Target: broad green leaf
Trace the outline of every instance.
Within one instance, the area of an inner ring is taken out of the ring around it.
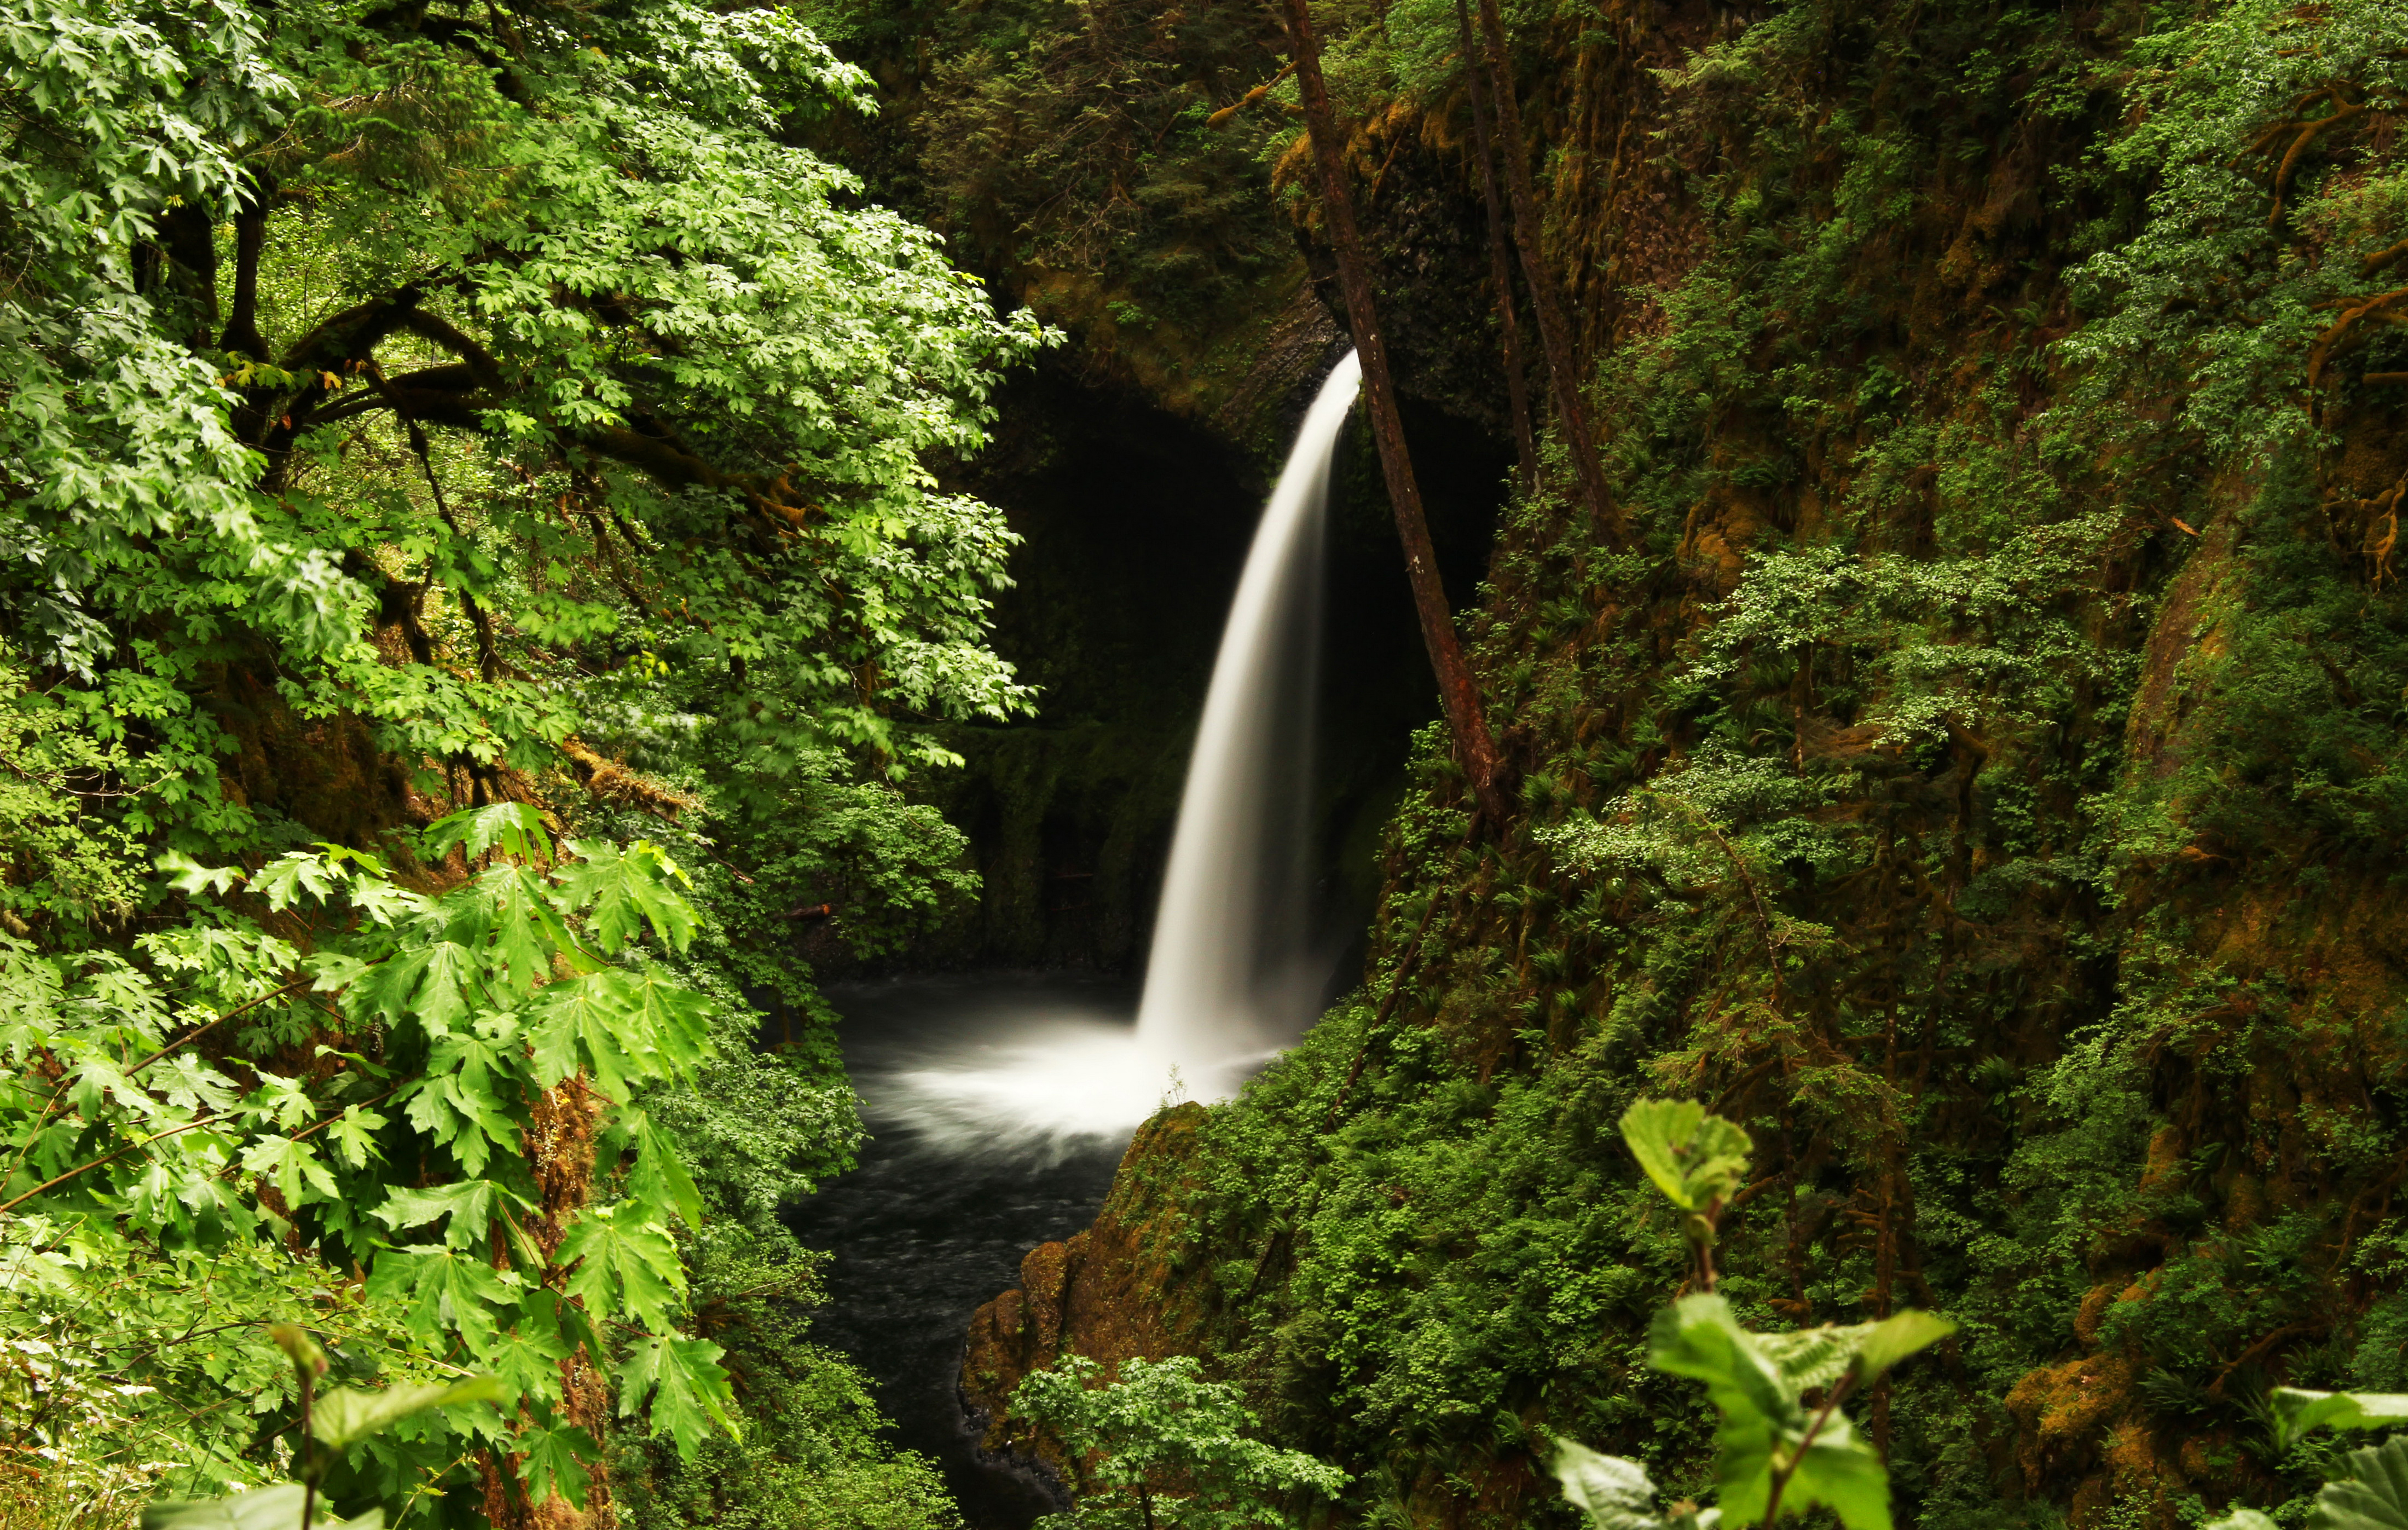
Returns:
[[[346,873],[323,857],[305,852],[291,852],[270,862],[253,878],[252,890],[265,899],[271,912],[280,912],[298,903],[305,890],[314,902],[324,902],[346,879]]]
[[[480,973],[473,952],[454,942],[444,941],[406,947],[360,974],[349,992],[356,1014],[380,1016],[393,1021],[414,1017],[436,1036],[447,1035],[466,1014]]]
[[[1833,1385],[1854,1371],[1859,1387],[1870,1383],[1894,1364],[1954,1332],[1956,1324],[1945,1319],[1908,1308],[1881,1322],[1848,1325],[1828,1325],[1784,1333],[1753,1334],[1756,1348],[1771,1363],[1793,1392],[1802,1393]]]
[[[335,1182],[319,1158],[313,1145],[281,1136],[258,1137],[243,1151],[240,1161],[243,1169],[270,1182],[280,1193],[288,1208],[296,1208],[312,1200],[335,1198],[338,1192]]]
[[[537,1079],[546,1089],[582,1070],[606,1097],[624,1102],[629,1082],[669,1078],[691,1073],[707,1056],[710,1001],[657,973],[606,969],[546,987],[537,997],[529,1020]]]
[[[373,1215],[399,1233],[448,1217],[452,1219],[445,1231],[445,1246],[453,1249],[483,1247],[497,1198],[529,1205],[509,1189],[491,1180],[477,1179],[425,1190],[396,1188]]]
[[[169,886],[190,896],[207,891],[219,896],[244,878],[246,873],[238,867],[211,868],[203,866],[181,852],[168,851],[156,858],[154,864],[161,872],[168,873]]]
[[[463,846],[471,859],[498,844],[506,855],[517,860],[550,853],[551,844],[539,809],[523,802],[502,802],[455,813],[430,825],[421,835],[422,854],[431,861],[443,859],[454,846]]]
[[[664,1220],[673,1213],[693,1229],[699,1230],[704,1217],[699,1193],[674,1144],[645,1118],[636,1125],[635,1139],[638,1156],[627,1183],[628,1199],[645,1207],[652,1220]]]
[[[2400,1530],[2408,1524],[2408,1436],[2394,1436],[2373,1447],[2353,1451],[2344,1460],[2346,1476],[2326,1483],[2318,1494],[2311,1523],[2318,1530]]]
[[[647,920],[667,945],[681,952],[690,941],[699,922],[692,906],[671,883],[683,877],[673,862],[656,847],[639,840],[624,852],[609,842],[577,841],[563,846],[580,859],[560,871],[560,881],[573,907],[589,910],[597,940],[604,951],[614,952],[640,935]]]
[[[530,1292],[523,1305],[520,1321],[496,1350],[490,1362],[506,1385],[524,1403],[556,1404],[563,1391],[559,1363],[572,1353],[576,1342],[564,1329],[564,1315],[582,1316],[573,1305],[563,1304],[555,1292],[540,1290]]]
[[[1718,1415],[1720,1497],[1727,1520],[1742,1524],[1761,1519],[1769,1490],[1769,1471],[1776,1445],[1802,1429],[1805,1420],[1795,1391],[1733,1316],[1726,1300],[1719,1295],[1696,1293],[1657,1313],[1651,1331],[1649,1363],[1656,1369],[1701,1380]]]
[[[389,1118],[357,1104],[348,1107],[327,1131],[327,1139],[340,1159],[353,1170],[364,1169],[370,1161],[382,1156],[374,1140],[374,1134],[389,1124]]]
[[[477,1403],[500,1403],[509,1397],[508,1390],[496,1376],[481,1376],[448,1385],[401,1382],[375,1391],[345,1387],[323,1393],[317,1397],[309,1420],[311,1436],[337,1451],[344,1451],[400,1420],[430,1408]]]
[[[494,898],[493,912],[494,951],[501,960],[505,982],[517,992],[525,993],[538,980],[551,975],[553,952],[568,950],[574,944],[544,885],[525,867],[514,865],[487,873],[484,884]]]
[[[1568,1440],[1557,1440],[1551,1468],[1561,1483],[1564,1498],[1585,1512],[1596,1530],[1652,1530],[1660,1523],[1655,1513],[1656,1488],[1643,1467],[1628,1459],[1609,1456]]]
[[[1748,1524],[1761,1520],[1769,1504],[1771,1470],[1776,1463],[1795,1463],[1780,1504],[1784,1516],[1801,1515],[1818,1506],[1831,1508],[1851,1530],[1890,1530],[1886,1475],[1878,1458],[1842,1413],[1832,1409],[1817,1428],[1799,1400],[1798,1388],[1757,1339],[1739,1325],[1723,1297],[1700,1293],[1684,1299],[1658,1315],[1651,1334],[1650,1364],[1660,1370],[1702,1380],[1718,1416],[1718,1494],[1724,1523]]]
[[[1870,1327],[1857,1346],[1856,1364],[1860,1387],[1866,1386],[1900,1362],[1956,1333],[1956,1325],[1951,1319],[1914,1309],[1905,1309]]]
[[[2318,1427],[2368,1429],[2408,1422],[2408,1394],[2318,1392],[2280,1386],[2270,1391],[2268,1400],[2283,1442],[2287,1445]]]
[[[141,1520],[142,1530],[299,1530],[306,1491],[299,1483],[283,1483],[214,1499],[159,1502],[144,1508]],[[382,1508],[373,1508],[357,1518],[341,1522],[325,1510],[322,1498],[313,1517],[317,1527],[337,1527],[341,1530],[382,1530]]]
[[[600,1448],[591,1434],[581,1427],[546,1428],[538,1426],[529,1428],[514,1442],[523,1454],[519,1470],[530,1503],[539,1506],[557,1496],[565,1498],[575,1508],[583,1510],[591,1483],[586,1465],[600,1459]]]
[[[495,1351],[504,1317],[513,1316],[518,1297],[481,1259],[431,1245],[391,1249],[379,1253],[366,1287],[370,1300],[394,1302],[401,1306],[405,1324],[415,1337],[437,1353],[448,1352],[455,1334],[480,1364]]]
[[[410,1122],[451,1149],[468,1175],[480,1176],[494,1149],[514,1153],[519,1148],[519,1125],[506,1093],[516,1096],[518,1080],[511,1075],[525,1063],[521,1057],[479,1036],[452,1036],[439,1042],[429,1056],[427,1076],[407,1093],[406,1116]]]
[[[559,1247],[557,1263],[576,1266],[566,1286],[568,1294],[584,1302],[587,1311],[597,1321],[624,1315],[654,1334],[670,1328],[669,1310],[684,1289],[683,1271],[672,1238],[663,1226],[642,1220],[638,1209],[626,1203],[583,1213]]]
[[[1640,1101],[1626,1112],[1620,1122],[1623,1136],[1646,1175],[1677,1207],[1698,1213],[1734,1194],[1746,1172],[1752,1141],[1739,1125],[1707,1112],[1695,1101]]]
[[[661,1335],[636,1345],[620,1369],[621,1388],[620,1417],[635,1417],[649,1394],[653,1432],[670,1434],[682,1459],[691,1462],[713,1424],[738,1439],[742,1434],[732,1414],[733,1394],[727,1372],[716,1363],[724,1352],[719,1346],[705,1340]]]
[[[2256,1508],[2239,1508],[2205,1523],[2200,1530],[2280,1530],[2277,1522]]]
[[[1834,1410],[1796,1459],[1796,1465],[1780,1502],[1783,1518],[1801,1518],[1816,1507],[1828,1507],[1850,1530],[1889,1530],[1891,1523],[1888,1483],[1885,1467],[1871,1445],[1857,1435],[1849,1421]],[[1727,1493],[1721,1503],[1727,1517],[1737,1512]],[[1796,1440],[1784,1441],[1784,1457],[1797,1449]]]

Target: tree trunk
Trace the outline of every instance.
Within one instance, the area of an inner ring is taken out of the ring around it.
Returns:
[[[1334,125],[1334,117],[1321,71],[1306,0],[1283,0],[1308,129],[1320,172],[1325,209],[1363,378],[1363,391],[1403,548],[1419,619],[1460,762],[1469,776],[1481,814],[1499,831],[1508,820],[1498,752],[1484,718],[1475,681],[1464,657],[1442,586],[1422,503],[1404,438]]]
[[[1479,49],[1474,39],[1466,0],[1455,0],[1478,154],[1486,220],[1490,270],[1501,329],[1502,354],[1521,484],[1526,497],[1537,494],[1540,471],[1519,331],[1519,318],[1493,147],[1493,137]]]
[[[1619,535],[1622,521],[1606,486],[1582,391],[1571,330],[1560,287],[1541,248],[1542,225],[1528,168],[1526,142],[1512,76],[1507,41],[1496,0],[1478,0],[1491,80],[1496,87],[1503,159],[1513,217],[1514,239],[1532,296],[1557,413],[1590,512],[1599,526]]]

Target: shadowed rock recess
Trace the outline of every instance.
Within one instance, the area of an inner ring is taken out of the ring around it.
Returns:
[[[1640,1366],[1646,1319],[1683,1278],[1676,1229],[1645,1197],[1612,1123],[1641,1093],[1698,1097],[1754,1133],[1758,1174],[1724,1226],[1725,1292],[1759,1325],[1858,1321],[1911,1303],[1953,1314],[1961,1334],[1869,1400],[1907,1520],[1928,1525],[2174,1523],[2203,1507],[2293,1500],[2317,1481],[2261,1424],[2269,1385],[2408,1387],[2401,902],[2408,609],[2394,552],[2408,462],[2400,9],[2382,6],[2013,8],[1956,0],[1807,0],[1777,9],[1615,0],[1509,13],[1551,260],[1568,288],[1619,530],[1588,524],[1557,442],[1540,492],[1507,506],[1463,622],[1521,790],[1517,821],[1476,838],[1441,736],[1426,729],[1382,838],[1362,984],[1234,1104],[1166,1115],[1140,1135],[1093,1230],[1039,1250],[974,1323],[963,1384],[1003,1442],[1028,1445],[1010,1389],[1057,1356],[1194,1355],[1247,1391],[1273,1436],[1354,1471],[1342,1523],[1571,1523],[1538,1464],[1555,1435],[1642,1460],[1677,1493],[1706,1486],[1712,1428],[1692,1389]],[[1208,127],[1282,62],[1268,11],[999,3],[855,17],[840,38],[896,92],[878,149],[924,209],[1074,333],[1079,363],[1259,454],[1242,357],[1305,288],[1333,296],[1288,86]],[[1398,369],[1428,453],[1511,447],[1453,8],[1398,2],[1322,19]],[[1175,294],[1212,294],[1216,326],[1181,329]],[[1194,236],[1207,204],[1281,213]],[[943,137],[972,119],[991,124],[982,160]],[[1409,964],[1390,1022],[1370,1021]]]

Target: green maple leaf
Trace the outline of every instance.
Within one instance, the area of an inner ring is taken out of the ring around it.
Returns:
[[[636,1112],[637,1120],[631,1123],[638,1158],[627,1182],[628,1199],[643,1206],[652,1220],[665,1220],[672,1213],[683,1220],[689,1228],[699,1230],[704,1217],[699,1192],[674,1144],[655,1128],[641,1112]]]
[[[551,846],[540,810],[525,802],[501,802],[452,814],[429,826],[421,836],[422,853],[429,861],[443,859],[454,846],[463,846],[471,859],[498,844],[505,855],[521,861],[536,855],[549,855]]]
[[[244,1170],[266,1179],[277,1189],[288,1208],[296,1208],[311,1199],[333,1199],[338,1194],[337,1188],[311,1145],[280,1136],[266,1136],[254,1140],[242,1153],[240,1162]]]
[[[658,848],[639,841],[624,853],[609,842],[577,841],[563,846],[581,859],[560,873],[560,881],[573,907],[589,909],[598,941],[606,951],[616,951],[641,934],[646,920],[674,950],[684,950],[699,923],[691,905],[671,883],[683,875]]]
[[[467,1014],[481,974],[474,952],[462,944],[447,940],[405,947],[381,963],[366,969],[353,982],[349,995],[363,1018],[372,1014],[394,1021],[415,1017],[433,1035],[444,1036]]]
[[[572,939],[544,885],[523,866],[511,866],[487,873],[486,883],[493,895],[494,952],[501,960],[504,981],[518,992],[526,992],[538,979],[551,975],[553,953],[575,948]]]
[[[452,1249],[482,1247],[498,1199],[525,1206],[532,1205],[507,1188],[486,1179],[474,1179],[426,1190],[397,1188],[373,1214],[399,1233],[448,1217],[445,1245]]]
[[[529,1502],[539,1507],[555,1496],[566,1498],[574,1508],[583,1510],[592,1480],[585,1466],[601,1459],[600,1448],[590,1433],[581,1427],[549,1428],[538,1426],[523,1431],[513,1444],[523,1454],[519,1470]]]
[[[522,1062],[513,1051],[475,1036],[452,1036],[437,1044],[427,1063],[428,1075],[408,1092],[405,1115],[412,1124],[450,1148],[469,1175],[480,1176],[495,1148],[515,1152],[519,1144],[519,1127],[501,1089]]]
[[[552,1405],[562,1396],[562,1379],[558,1363],[567,1358],[575,1347],[564,1330],[563,1315],[578,1310],[562,1303],[558,1293],[548,1290],[531,1292],[523,1304],[522,1318],[491,1361],[496,1372],[518,1397],[532,1404]]]
[[[672,1237],[662,1225],[643,1220],[638,1207],[623,1203],[581,1215],[558,1249],[557,1263],[576,1266],[566,1284],[567,1294],[582,1301],[595,1321],[622,1313],[655,1334],[670,1327],[669,1311],[684,1289],[683,1272]]]
[[[530,1028],[537,1079],[547,1089],[580,1070],[589,1071],[597,1089],[609,1098],[624,1101],[629,1080],[664,1079],[691,1072],[708,1054],[710,1000],[658,974],[606,969],[546,988],[537,999]]]
[[[380,1251],[366,1283],[369,1299],[393,1305],[414,1337],[438,1354],[450,1350],[454,1335],[480,1362],[495,1352],[501,1335],[500,1318],[515,1312],[517,1296],[480,1258],[434,1246],[411,1246]]]
[[[666,1433],[673,1436],[681,1458],[691,1462],[713,1425],[740,1439],[742,1434],[732,1414],[733,1394],[728,1373],[716,1363],[724,1351],[710,1341],[664,1335],[648,1339],[632,1350],[619,1370],[621,1384],[620,1417],[635,1417],[649,1394],[654,1434]]]
[[[389,1124],[388,1118],[356,1104],[348,1107],[327,1131],[328,1140],[342,1160],[353,1169],[364,1169],[371,1160],[382,1157],[374,1141],[374,1134]]]

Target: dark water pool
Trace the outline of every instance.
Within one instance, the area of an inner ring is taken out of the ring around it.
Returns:
[[[829,1302],[814,1315],[814,1337],[853,1359],[871,1378],[898,1444],[937,1460],[972,1530],[1019,1530],[1057,1505],[1047,1483],[1015,1464],[982,1457],[956,1388],[966,1330],[976,1307],[1013,1284],[1025,1251],[1085,1227],[1103,1199],[1130,1131],[1098,1123],[1088,1098],[1062,1097],[1074,1131],[1044,1130],[1044,1099],[1031,1101],[1025,1070],[1015,1075],[1016,1094],[989,1118],[930,1114],[913,1078],[929,1066],[965,1065],[1030,1034],[1088,1036],[1109,1043],[1132,1025],[1138,990],[1125,982],[1068,973],[916,976],[830,987],[827,994],[844,1018],[839,1039],[873,1134],[856,1168],[789,1211],[787,1220],[807,1246],[834,1251],[826,1281]],[[1074,1069],[1062,1075],[1059,1090],[1093,1092]]]

